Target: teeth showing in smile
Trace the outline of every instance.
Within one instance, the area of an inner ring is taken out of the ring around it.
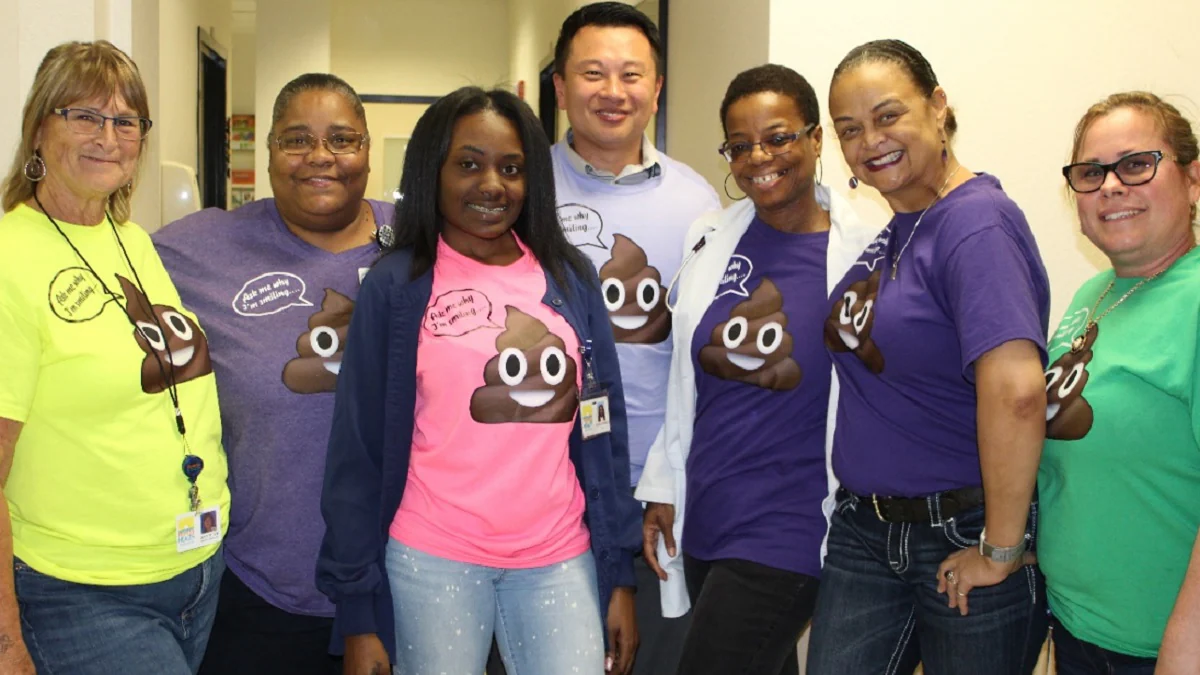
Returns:
[[[838,333],[846,347],[852,350],[857,349],[859,346],[860,342],[857,336],[846,330],[842,329],[838,329]]]
[[[747,371],[754,371],[766,364],[764,359],[731,352],[726,355],[728,360],[740,369]]]
[[[635,330],[645,325],[648,321],[648,316],[643,315],[639,316],[610,316],[611,322],[624,330]]]
[[[787,171],[780,171],[770,174],[751,178],[751,183],[758,185],[769,183],[783,176]]]
[[[543,406],[553,398],[555,392],[552,390],[518,390],[509,392],[509,397],[523,407],[536,408]]]
[[[503,213],[507,210],[507,206],[502,206],[494,208],[489,208],[474,204],[468,204],[467,207],[481,213],[492,215]]]
[[[902,151],[897,150],[881,157],[866,161],[867,166],[880,166],[888,164],[897,160],[903,155]]]
[[[340,372],[341,361],[337,361],[333,362],[325,362],[322,364],[325,369],[335,375],[338,375]]]
[[[1046,420],[1049,421],[1055,417],[1058,413],[1061,408],[1061,404],[1056,402],[1047,404],[1046,415]]]
[[[1138,215],[1140,212],[1136,210],[1128,210],[1114,213],[1103,216],[1103,220],[1107,222],[1129,218]]]

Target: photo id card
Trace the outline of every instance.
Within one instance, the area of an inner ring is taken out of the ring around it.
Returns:
[[[175,527],[176,532],[177,552],[181,553],[201,547],[221,543],[221,533],[220,510],[216,506],[196,512],[187,512],[177,516]]]
[[[583,439],[587,440],[611,432],[611,427],[609,399],[606,393],[583,399],[580,404],[580,414]]]

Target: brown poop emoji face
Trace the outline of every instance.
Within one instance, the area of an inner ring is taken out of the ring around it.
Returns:
[[[506,330],[496,338],[497,355],[487,362],[484,369],[484,385],[475,390],[471,398],[470,411],[472,418],[480,423],[493,424],[516,422],[539,423],[559,423],[573,420],[577,404],[575,361],[566,355],[564,342],[537,319],[511,306],[506,306]]]
[[[118,281],[126,298],[126,310],[135,323],[134,335],[139,345],[146,353],[141,370],[141,386],[145,393],[158,393],[167,389],[170,382],[178,384],[212,373],[212,368],[207,339],[195,321],[175,308],[165,305],[151,305],[147,297],[127,278],[117,274]]]
[[[287,388],[297,393],[308,394],[335,391],[348,329],[355,303],[346,296],[327,288],[319,311],[309,317],[308,324],[310,330],[298,337],[296,346],[298,357],[288,362],[283,370],[282,379]]]
[[[1094,355],[1093,347],[1098,335],[1098,326],[1092,325],[1090,329],[1085,331],[1084,341],[1081,349],[1077,351],[1067,350],[1045,371],[1047,399],[1046,419],[1047,423],[1046,436],[1051,439],[1064,440],[1080,440],[1091,430],[1094,419],[1093,409],[1082,395],[1089,378],[1087,367]]]
[[[833,352],[853,352],[875,375],[883,372],[885,359],[871,336],[874,320],[874,310],[882,272],[878,269],[866,279],[852,283],[834,305],[824,327],[825,345]]]
[[[615,340],[624,343],[660,343],[668,338],[670,331],[670,318],[666,305],[667,290],[661,286],[661,275],[657,269],[649,266],[647,257],[643,249],[627,237],[617,234],[614,238],[611,259],[601,267],[599,271],[605,303],[608,310]]]
[[[704,371],[719,378],[741,382],[773,390],[791,390],[801,382],[802,374],[799,365],[792,357],[793,339],[786,329],[788,317],[782,312],[783,298],[776,286],[765,276],[750,297],[734,306],[729,319],[716,325],[711,335],[710,343],[700,350],[699,361]]]

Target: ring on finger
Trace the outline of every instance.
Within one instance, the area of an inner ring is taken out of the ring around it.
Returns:
[[[953,584],[957,584],[956,576],[954,570],[949,570],[945,573],[945,577],[948,583]]]
[[[967,594],[963,592],[959,591],[958,590],[957,595],[960,597],[966,597]]]

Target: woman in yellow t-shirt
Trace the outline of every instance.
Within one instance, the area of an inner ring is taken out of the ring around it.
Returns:
[[[0,234],[0,475],[5,500],[0,500],[0,672],[147,675],[194,673],[199,666],[210,631],[223,564],[218,551],[229,502],[216,392],[206,338],[192,315],[181,308],[179,297],[144,231],[128,221],[133,187],[151,126],[146,91],[133,61],[109,42],[68,43],[52,48],[40,65],[24,108],[20,143],[2,191]]]

